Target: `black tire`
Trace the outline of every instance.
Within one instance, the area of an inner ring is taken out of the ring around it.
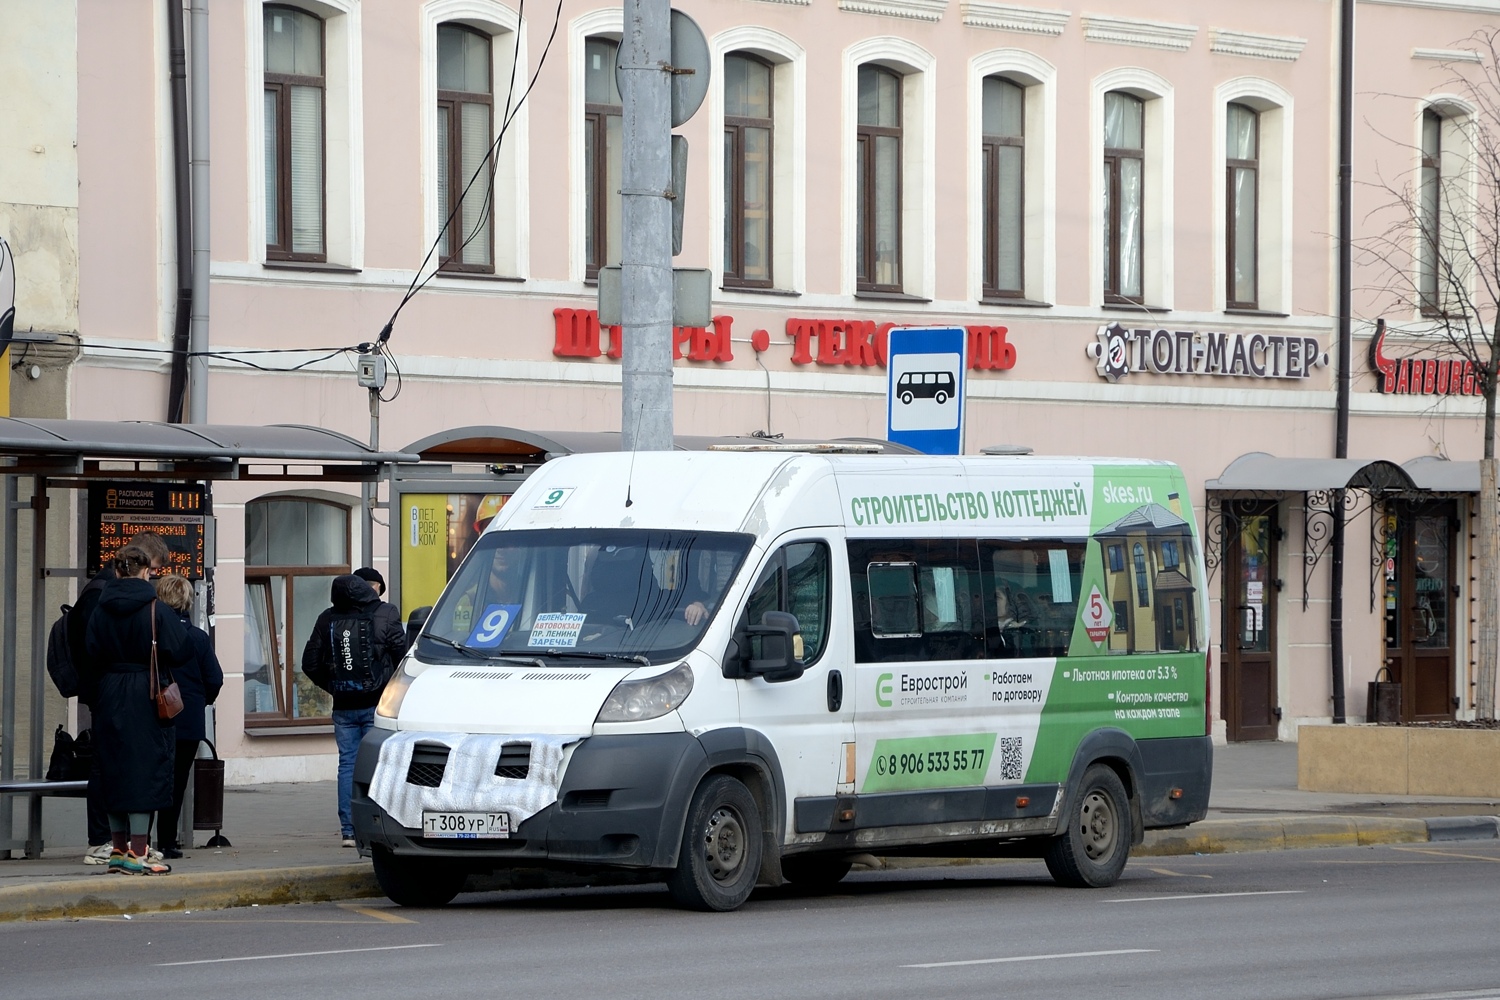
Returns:
[[[1049,843],[1043,858],[1050,873],[1059,885],[1082,888],[1100,888],[1112,885],[1117,881],[1128,859],[1132,832],[1129,805],[1123,784],[1114,770],[1102,764],[1094,764],[1086,770],[1069,814],[1064,832]]]
[[[909,391],[905,391],[900,394],[900,398],[903,404],[911,404],[913,400],[913,394]]]
[[[725,774],[709,776],[698,788],[689,807],[678,864],[666,881],[677,904],[693,909],[724,912],[734,910],[746,901],[758,880],[762,855],[762,826],[758,808],[748,789],[739,781]]]
[[[802,854],[783,858],[781,864],[783,876],[792,884],[800,888],[813,890],[828,889],[840,882],[850,871],[853,863],[849,858],[832,854]]]
[[[381,889],[396,904],[409,907],[440,907],[451,901],[462,888],[466,877],[464,870],[452,864],[422,858],[400,858],[382,849],[376,849],[372,856],[374,872]]]
[[[935,395],[935,402],[940,405],[946,403],[948,399],[948,395],[945,391],[939,390]]]

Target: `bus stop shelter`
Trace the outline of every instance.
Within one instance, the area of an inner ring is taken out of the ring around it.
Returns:
[[[411,452],[376,450],[351,437],[324,428],[296,425],[249,426],[11,418],[0,418],[0,476],[3,480],[3,516],[0,520],[0,748],[0,790],[0,822],[0,858],[22,848],[29,857],[41,855],[42,800],[50,791],[41,780],[45,767],[46,633],[56,611],[48,605],[46,583],[56,578],[82,580],[85,571],[82,505],[76,558],[62,566],[48,565],[49,491],[86,490],[95,483],[114,480],[205,483],[205,578],[211,595],[213,560],[211,488],[213,482],[374,482],[391,466],[421,461]],[[29,650],[19,648],[21,580],[29,580]],[[28,800],[27,836],[15,837],[14,807],[17,796]],[[28,544],[22,552],[21,526],[25,511],[30,511]],[[21,656],[29,656],[25,690],[20,690]]]

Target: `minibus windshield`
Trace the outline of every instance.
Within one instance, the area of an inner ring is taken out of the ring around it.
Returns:
[[[617,660],[623,663],[654,663],[682,655],[697,644],[754,541],[748,534],[593,528],[494,532],[482,536],[458,570],[426,622],[417,651],[424,660],[448,662],[505,656]]]

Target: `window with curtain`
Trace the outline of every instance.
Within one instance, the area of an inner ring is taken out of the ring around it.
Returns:
[[[1419,241],[1417,286],[1420,309],[1425,315],[1437,315],[1441,310],[1439,281],[1442,240],[1441,170],[1442,148],[1442,118],[1431,109],[1423,111],[1418,206]]]
[[[724,277],[725,285],[769,287],[773,284],[771,263],[772,189],[773,67],[762,59],[746,54],[727,54],[724,64]]]
[[[1107,302],[1142,303],[1143,241],[1144,121],[1144,102],[1130,93],[1110,92],[1104,95],[1104,295]]]
[[[264,46],[264,104],[267,258],[310,261],[326,261],[325,224],[325,119],[324,24],[318,17],[296,8],[268,5],[263,10]]]
[[[493,272],[494,159],[491,152],[494,137],[493,116],[491,38],[475,29],[455,24],[441,24],[437,30],[437,61],[438,83],[437,140],[438,204],[446,227],[440,240],[443,269]]]
[[[864,291],[902,292],[901,243],[902,78],[897,72],[875,65],[863,65],[858,70],[856,257],[857,289]]]
[[[1227,304],[1229,308],[1254,309],[1258,307],[1258,254],[1259,114],[1243,104],[1232,103],[1227,106],[1226,167],[1226,256]]]
[[[608,38],[594,37],[585,41],[585,243],[586,277],[596,279],[600,266],[619,262],[621,253],[622,109],[615,73],[620,44]]]
[[[1024,117],[1025,89],[1004,77],[986,77],[983,82],[982,113],[982,179],[984,195],[983,293],[985,297],[1024,297]]]
[[[336,576],[349,574],[349,514],[347,508],[315,499],[276,498],[250,502],[246,508],[245,624],[244,651],[244,710],[248,726],[328,719],[331,714],[331,697],[311,683],[301,670],[301,655],[317,616],[331,604],[330,587]]]

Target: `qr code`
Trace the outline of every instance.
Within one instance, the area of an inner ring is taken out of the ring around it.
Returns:
[[[999,741],[1000,745],[1000,780],[1021,780],[1023,776],[1023,770],[1022,737],[1001,737]]]

